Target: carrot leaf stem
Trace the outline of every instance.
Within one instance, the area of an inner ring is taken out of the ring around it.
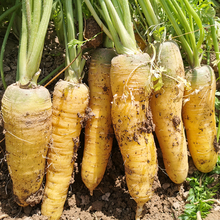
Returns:
[[[209,20],[211,28],[211,32],[214,48],[216,56],[216,58],[218,61],[217,65],[218,69],[219,76],[220,78],[220,61],[219,61],[220,59],[219,44],[217,37],[215,25],[215,21],[214,18],[210,18]],[[220,127],[218,123],[217,136],[217,143],[218,143],[220,135]],[[220,112],[218,117],[219,119],[219,123],[220,121]]]
[[[132,38],[135,38],[130,35],[126,28],[130,26],[131,20],[128,19],[128,15],[127,16],[127,20],[122,23],[113,5],[110,0],[102,0],[100,1],[105,1],[105,3],[109,12],[111,16],[112,24],[113,22],[114,27],[118,34],[121,42],[124,47],[127,48],[127,52],[124,53],[132,53],[137,52],[137,48],[136,41]],[[123,7],[123,14],[127,13],[128,14],[130,14],[129,7]],[[128,4],[128,0],[124,0],[123,4]],[[117,51],[117,48],[116,49]]]
[[[73,39],[75,39],[75,32],[74,17],[73,12],[72,1],[68,0],[65,0],[64,3],[65,10],[66,14],[66,27],[67,39],[67,43],[68,43]],[[74,46],[70,47],[68,47],[69,54],[68,52],[69,57],[68,57],[70,61],[74,59],[75,56],[76,58],[76,47]],[[74,69],[76,69],[77,64],[76,63],[78,62],[74,62],[71,67]]]
[[[216,31],[215,22],[214,18],[211,18],[209,19],[211,28],[211,32],[213,43],[214,48],[216,56],[216,60],[219,62],[217,63],[219,78],[220,76],[220,57],[219,44]]]
[[[159,27],[159,21],[157,17],[151,4],[150,0],[138,0],[139,3],[143,11],[143,13],[147,21],[148,25],[148,26],[152,27],[157,26],[156,28],[158,31]],[[155,40],[160,40],[158,35],[157,32],[154,31],[153,34]]]
[[[69,66],[66,70],[65,73],[65,80],[73,82],[78,83],[82,76],[83,69],[85,64],[85,60],[82,56],[82,51],[81,47],[84,41],[83,40],[83,25],[82,2],[79,0],[72,0],[74,1],[65,0],[64,3],[64,14],[62,11],[62,15],[66,14],[66,23],[64,18],[62,24],[63,22],[64,37],[66,52],[66,65]],[[79,24],[76,27],[75,23]],[[75,7],[72,6],[74,5]],[[75,17],[73,16],[76,15]]]
[[[191,14],[199,28],[200,33],[199,37],[199,41],[198,41],[196,46],[198,50],[199,49],[200,49],[201,46],[204,40],[205,35],[204,28],[202,24],[202,22],[199,16],[196,12],[191,5],[188,0],[184,0],[184,2],[189,13],[190,14]]]
[[[37,0],[33,2],[32,0],[22,0],[22,27],[21,32],[19,53],[18,64],[18,70],[19,80],[20,84],[25,85],[30,83],[36,81],[39,72],[40,60],[41,60],[44,43],[44,39],[46,34],[51,12],[53,0],[43,1],[42,5],[41,0]]]
[[[124,18],[123,20],[123,14],[121,6],[123,4],[118,4],[120,3],[116,0],[111,0],[113,5],[114,5],[114,7],[117,13],[120,18],[120,19],[123,23]]]
[[[23,85],[24,85],[28,84],[30,79],[27,76],[27,70],[26,66],[27,66],[26,62],[27,50],[27,39],[28,35],[26,21],[26,17],[25,1],[23,0],[22,5],[22,24],[21,31],[20,42],[19,53],[19,57],[18,62],[19,62],[18,66],[19,70],[18,69],[19,78],[19,82]]]
[[[127,0],[124,0],[120,3],[122,3],[123,16],[124,20],[124,24],[125,28],[129,34],[132,40],[132,42],[136,42],[135,40],[135,38],[134,33],[132,20],[130,11],[129,4]],[[136,43],[135,44],[135,49],[136,47]]]
[[[110,16],[106,5],[104,1],[105,0],[100,0],[100,4],[105,17],[104,16],[105,22],[106,22],[109,29],[108,29],[111,34],[113,42],[115,43],[115,46],[118,53],[124,53],[124,48],[122,44],[119,39],[119,37],[113,24]]]
[[[166,2],[171,1],[169,0],[159,0],[161,4],[162,7],[166,13],[175,30],[177,35],[178,35],[180,41],[181,41],[183,49],[184,49],[187,54],[190,65],[193,65],[194,61],[192,48],[190,47],[189,43],[188,43],[183,35],[183,34],[173,15],[168,6]]]
[[[42,10],[40,9],[42,9],[42,5],[41,1],[34,1],[33,17],[31,23],[29,32],[29,36],[30,38],[28,44],[28,56],[27,54],[28,59],[30,58],[32,50],[34,45],[34,41],[36,40],[37,34],[38,29],[40,24]]]
[[[194,62],[193,60],[194,67],[199,66],[199,61],[198,50],[196,44],[195,36],[193,30],[192,30],[189,22],[186,17],[186,16],[183,12],[182,8],[179,5],[176,0],[175,0],[168,1],[169,4],[173,11],[175,7],[176,13],[176,15],[180,21],[180,22],[184,28],[186,33],[187,33],[186,38],[188,42],[192,49],[193,55],[193,56]],[[188,37],[189,35],[189,39]]]

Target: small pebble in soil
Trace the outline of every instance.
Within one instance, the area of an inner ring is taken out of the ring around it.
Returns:
[[[85,195],[82,195],[80,196],[81,200],[82,200],[80,205],[85,205],[89,204],[90,200],[90,197],[87,195],[83,196]]]
[[[163,185],[162,183],[162,188],[165,190],[170,187],[170,183],[164,183]]]
[[[105,201],[109,201],[109,198],[111,193],[109,192],[105,193],[102,197],[102,200]]]
[[[116,212],[121,213],[122,213],[122,209],[118,208],[116,208]]]
[[[216,206],[215,208],[214,206],[214,211],[219,211],[220,213],[220,206]]]
[[[189,195],[189,191],[185,191],[183,194],[183,198],[186,199],[187,199],[188,195]]]
[[[180,205],[179,202],[175,202],[171,205],[175,208],[173,209],[179,209]]]

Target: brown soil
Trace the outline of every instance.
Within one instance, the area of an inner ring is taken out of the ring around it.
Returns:
[[[63,220],[134,220],[135,215],[136,203],[129,195],[125,179],[123,162],[116,140],[114,140],[113,148],[106,172],[102,181],[95,191],[92,197],[89,195],[89,191],[82,182],[80,174],[83,150],[83,136],[84,132],[83,130],[78,150],[78,156],[76,160],[74,180],[70,185],[67,198],[61,218]],[[174,184],[168,177],[165,171],[162,158],[162,154],[159,148],[157,148],[159,166],[158,177],[154,184],[154,195],[150,201],[144,206],[143,220],[161,220],[165,219],[168,220],[177,219],[183,210],[189,190],[189,186],[187,182],[180,185]],[[46,220],[47,218],[41,215],[40,204],[33,207],[30,206],[23,208],[16,204],[13,197],[12,182],[9,175],[5,158],[4,132],[0,125],[0,215],[0,219],[9,220],[15,219],[20,220]],[[49,73],[64,62],[63,48],[59,44],[57,38],[55,38],[53,31],[49,29],[46,41],[41,64],[42,74],[41,78]],[[10,40],[7,46],[4,61],[4,67],[6,82],[9,84],[15,81],[16,68],[17,64],[18,42],[13,36],[10,36]],[[210,215],[205,220],[216,220],[220,219],[220,206],[215,204]],[[195,168],[190,157],[189,157],[190,164],[189,175],[192,175]],[[54,85],[58,79],[57,79],[47,87],[52,93]],[[4,92],[2,83],[0,81],[0,100]],[[220,199],[220,193],[215,197]],[[62,73],[59,78],[64,78]],[[0,37],[0,46],[2,41]]]
[[[181,122],[181,120],[178,116],[174,116],[172,120],[174,126],[176,129]]]
[[[101,31],[101,29],[93,17],[90,17],[90,18],[86,20],[86,25],[84,33],[84,38],[87,40],[86,45],[88,48],[95,48],[99,47],[102,43],[103,41],[103,37]],[[97,37],[94,37],[95,36]]]

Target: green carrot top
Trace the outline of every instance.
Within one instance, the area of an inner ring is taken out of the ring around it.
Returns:
[[[203,27],[201,19],[192,6],[189,2],[188,0],[183,0],[183,2],[177,2],[177,0],[159,0],[161,4],[163,9],[167,15],[174,28],[177,35],[182,45],[182,47],[186,53],[188,57],[189,63],[193,68],[200,66],[200,59],[199,50],[204,40],[205,35],[204,34],[204,27]],[[194,28],[194,22],[196,23],[199,29],[199,38],[197,42],[196,41],[195,33]],[[183,32],[179,26],[179,24],[183,26],[184,32]]]
[[[122,1],[114,0],[99,0],[95,6],[91,4],[90,0],[84,0],[84,1],[95,19],[107,36],[114,42],[117,53],[122,54],[131,54],[140,52],[137,46],[134,34],[133,26],[129,4],[128,0],[120,0]],[[102,14],[102,18],[106,24],[107,28],[105,25],[97,14],[96,9]]]
[[[40,72],[39,68],[43,50],[45,37],[49,21],[52,8],[52,4],[53,0],[22,0],[22,25],[20,39],[20,43],[18,61],[18,69],[19,83],[23,86],[27,85],[32,84],[36,85]]]
[[[82,51],[81,47],[83,43],[83,21],[82,4],[82,0],[55,0],[53,7],[53,18],[57,34],[60,42],[65,44],[65,62],[68,67],[65,72],[65,80],[77,83],[81,80],[83,69],[85,64],[85,60],[82,56]]]

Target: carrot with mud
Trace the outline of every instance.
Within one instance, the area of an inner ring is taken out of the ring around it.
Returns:
[[[75,60],[65,73],[65,79],[58,82],[55,86],[53,94],[52,117],[52,123],[53,127],[52,132],[52,137],[53,141],[48,153],[46,180],[45,188],[45,192],[41,208],[41,212],[51,220],[60,219],[66,199],[69,186],[72,177],[76,155],[79,144],[79,138],[89,100],[89,91],[87,86],[81,82],[81,78],[83,67],[85,63],[81,54],[81,46],[70,45],[71,41],[74,41],[75,37],[75,30],[73,18],[73,1],[78,12],[79,30],[79,35],[78,40],[81,41],[83,40],[82,32],[83,23],[81,7],[81,0],[76,0],[72,1],[66,0],[64,3],[65,14],[67,19],[65,24],[63,23],[66,51],[66,65],[70,65],[70,61]],[[63,13],[61,3],[60,4],[61,12],[59,13]]]
[[[154,39],[157,43],[153,45],[156,50],[152,56],[153,58],[155,54],[155,67],[158,76],[155,79],[154,90],[151,97],[150,102],[153,117],[153,121],[155,125],[155,131],[163,157],[164,166],[169,177],[174,183],[179,184],[185,181],[188,174],[188,163],[187,146],[182,118],[182,103],[184,91],[184,86],[185,74],[182,56],[178,46],[174,41],[165,41],[159,36],[158,31],[154,31]],[[160,25],[160,17],[157,13],[158,10],[152,6],[150,1],[138,0],[145,17],[146,21],[151,28],[158,30]]]
[[[149,55],[142,53],[137,47],[134,35],[130,14],[128,1],[124,1],[120,10],[112,5],[110,0],[100,1],[100,5],[104,14],[104,18],[111,33],[109,37],[115,42],[116,51],[120,54],[111,60],[110,81],[113,98],[111,113],[114,130],[123,159],[125,168],[126,180],[130,195],[137,202],[136,220],[140,219],[144,204],[149,201],[153,194],[153,185],[154,179],[157,174],[157,158],[154,140],[152,132],[153,130],[152,116],[149,107],[149,99],[151,92],[151,79],[150,64],[151,60]],[[94,18],[99,22],[97,16],[94,12],[91,3],[87,0],[85,2],[93,14]],[[122,11],[120,15],[116,10]],[[110,33],[106,32],[107,36]]]
[[[186,73],[186,79],[191,85],[191,89],[185,89],[184,95],[182,115],[187,137],[188,147],[195,165],[199,171],[206,173],[212,171],[217,161],[218,151],[216,133],[215,108],[214,105],[215,97],[216,83],[214,73],[211,67],[207,65],[203,66],[200,65],[199,50],[200,49],[204,39],[204,28],[201,20],[198,15],[187,0],[184,0],[184,2],[187,13],[185,15],[175,0],[165,2],[164,0],[159,0],[171,21],[177,34],[178,34],[184,50],[188,56],[189,63],[192,69]],[[187,21],[187,15],[192,17],[199,28],[199,38],[197,43],[192,26],[189,25]],[[172,7],[175,7],[174,14],[183,26],[189,35],[186,39],[183,34],[171,13]]]
[[[18,69],[17,73],[19,78],[18,82],[8,86],[3,96],[1,109],[4,123],[6,151],[6,157],[8,168],[13,184],[13,192],[15,196],[15,200],[19,205],[24,207],[29,205],[33,206],[41,201],[42,195],[42,182],[43,180],[48,146],[51,140],[52,127],[51,116],[52,112],[51,105],[51,97],[49,91],[45,88],[36,84],[40,73],[39,67],[42,55],[44,40],[49,22],[52,5],[52,0],[48,0],[44,4],[39,1],[34,1],[31,10],[26,1],[22,1],[22,29],[20,39]],[[32,16],[35,20],[31,20]]]
[[[182,114],[182,103],[184,91],[184,85],[183,81],[185,77],[185,75],[182,57],[178,46],[173,41],[167,41],[162,43],[158,46],[157,65],[164,68],[164,72],[162,72],[162,80],[163,86],[157,91],[153,92],[150,102],[151,107],[153,116],[153,121],[155,125],[155,132],[163,155],[163,159],[166,171],[168,175],[173,182],[177,184],[184,182],[188,174],[188,164],[187,145],[185,136],[185,132],[183,127]]]
[[[89,69],[88,78],[88,82],[90,90],[90,96],[89,107],[92,112],[92,117],[88,119],[85,129],[85,140],[81,174],[83,182],[89,190],[91,195],[93,195],[93,190],[98,186],[102,179],[105,172],[106,168],[109,158],[111,152],[113,139],[113,130],[111,118],[111,108],[112,95],[110,85],[110,67],[112,58],[116,55],[113,49],[103,48],[99,48],[94,51],[91,57],[91,61]]]

